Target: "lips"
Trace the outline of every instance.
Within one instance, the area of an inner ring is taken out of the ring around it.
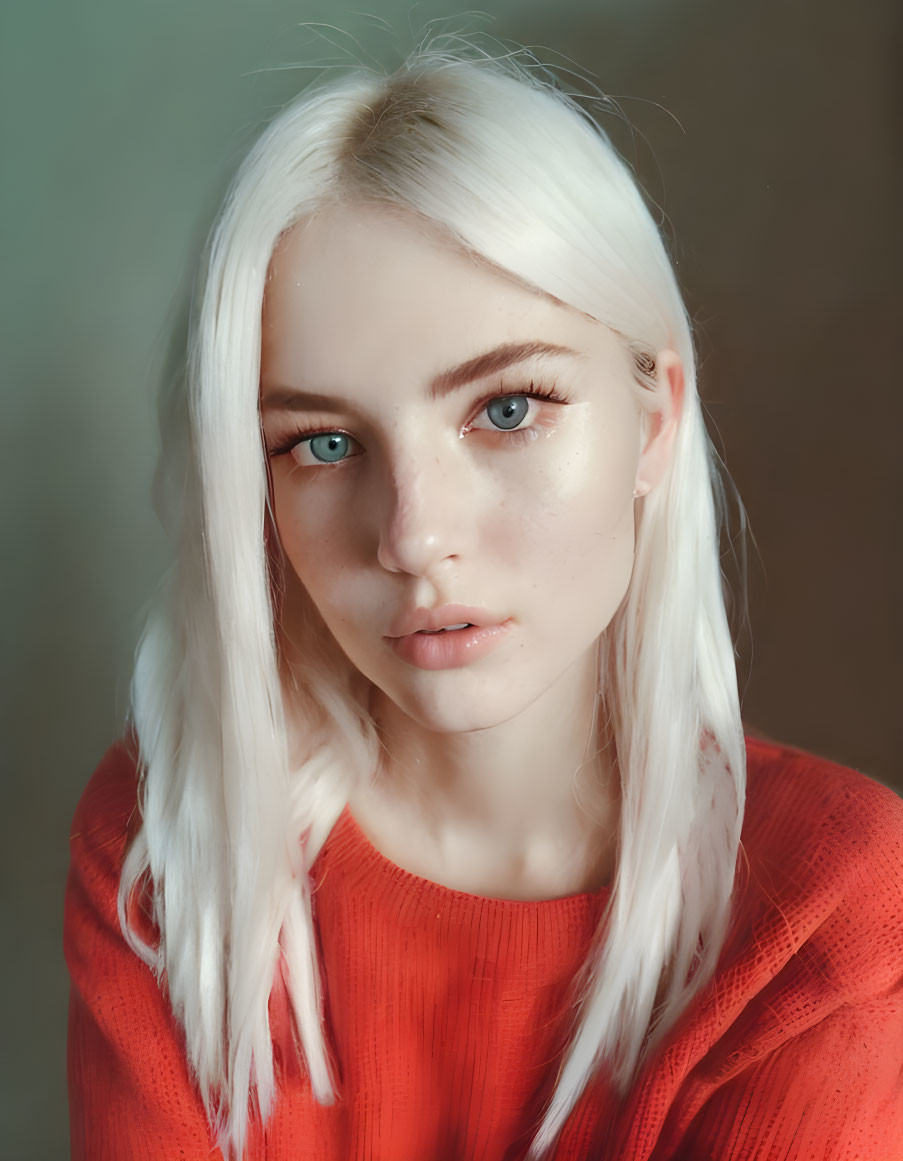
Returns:
[[[402,661],[421,670],[451,670],[466,667],[478,662],[501,645],[509,633],[513,622],[509,619],[500,623],[478,626],[471,624],[464,628],[450,629],[446,631],[418,630],[399,637],[386,638],[387,644]]]
[[[431,609],[421,607],[401,614],[392,624],[390,632],[384,639],[393,652],[404,661],[422,670],[439,670],[460,668],[478,661],[499,646],[508,634],[513,622],[511,617],[478,607],[450,604]]]
[[[462,626],[472,626],[478,628],[502,624],[507,618],[502,614],[497,614],[484,608],[449,604],[434,609],[420,608],[400,614],[391,625],[387,637],[392,639],[404,637],[416,633],[434,634],[443,630],[458,629]]]

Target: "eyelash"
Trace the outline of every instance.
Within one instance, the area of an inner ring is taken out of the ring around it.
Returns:
[[[522,397],[538,399],[560,404],[567,404],[570,398],[558,389],[556,383],[549,387],[538,386],[531,381],[529,388],[522,390],[497,390],[487,396],[475,406],[472,412],[474,419],[493,402],[497,400]],[[320,427],[308,429],[297,429],[275,446],[266,450],[267,458],[275,458],[288,454],[298,445],[319,435],[338,434],[354,437],[348,432],[336,427]],[[515,446],[527,442],[532,436],[535,424],[525,428],[506,429],[498,428],[481,428],[476,430],[493,431],[507,437],[509,443]],[[332,463],[324,462],[316,466],[329,467],[338,467],[352,457]],[[470,426],[471,419],[464,428],[471,430]]]

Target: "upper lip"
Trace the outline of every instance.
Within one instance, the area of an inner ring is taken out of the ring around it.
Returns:
[[[466,623],[480,627],[503,623],[504,618],[482,608],[454,604],[450,604],[432,609],[419,608],[401,613],[391,624],[387,635],[393,638],[400,637],[424,630],[436,630]]]

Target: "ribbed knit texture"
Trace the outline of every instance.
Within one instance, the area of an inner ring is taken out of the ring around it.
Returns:
[[[789,748],[748,739],[748,798],[733,928],[714,978],[619,1107],[602,1076],[590,1086],[569,1120],[553,1157],[561,1161],[903,1161],[903,802],[891,791],[861,774]],[[316,1104],[297,1060],[284,992],[277,986],[270,1003],[281,1095],[270,1122],[254,1130],[246,1161],[514,1161],[523,1157],[571,1025],[570,982],[587,954],[609,891],[539,902],[497,901],[454,891],[401,870],[375,849],[346,810],[333,830],[314,869],[315,913],[327,990],[329,1036],[340,1075],[342,1099],[327,1109]],[[116,914],[118,875],[136,800],[135,765],[123,743],[109,750],[75,813],[65,916],[65,950],[72,980],[69,1038],[69,1075],[73,1161],[191,1161],[222,1156],[212,1146],[201,1103],[188,1075],[180,1032],[151,973],[124,944]]]

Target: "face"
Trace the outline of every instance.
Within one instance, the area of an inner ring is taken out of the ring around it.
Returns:
[[[284,555],[343,652],[383,697],[420,725],[442,732],[480,730],[532,710],[556,687],[595,670],[596,644],[627,591],[634,557],[634,489],[641,469],[644,433],[628,356],[613,331],[481,264],[402,214],[371,207],[335,207],[298,224],[284,236],[272,260],[263,315],[261,410],[277,528]],[[472,625],[439,634],[441,625]]]

